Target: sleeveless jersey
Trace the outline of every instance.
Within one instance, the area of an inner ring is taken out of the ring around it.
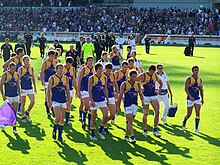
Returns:
[[[143,80],[142,84],[144,88],[144,89],[143,93],[145,97],[146,95],[147,97],[152,96],[156,96],[157,94],[155,92],[155,84],[157,79],[156,78],[156,74],[154,74],[151,76],[147,73],[145,71],[144,76],[144,82]]]
[[[118,72],[118,77],[116,79],[118,87],[118,90],[120,94],[120,88],[121,84],[127,80],[127,76],[125,72],[124,74],[120,69]]]
[[[44,75],[45,73],[44,81],[47,82],[48,82],[48,81],[50,77],[51,76],[55,74],[55,72],[56,74],[55,69],[57,62],[58,61],[54,60],[51,62],[48,58],[45,62],[45,68]]]
[[[93,75],[92,76],[93,80],[92,93],[93,98],[94,102],[100,102],[105,101],[104,87],[105,83],[105,76],[103,74],[99,77],[95,74]]]
[[[10,97],[14,97],[18,96],[18,90],[17,81],[19,77],[17,72],[14,72],[14,74],[12,74],[8,71],[5,72],[6,76],[6,79],[4,84],[5,96]]]
[[[136,80],[132,85],[130,81],[126,81],[125,84],[124,100],[124,107],[128,107],[132,105],[133,104],[138,105],[138,101],[137,103],[138,97],[138,83]]]
[[[52,76],[52,101],[54,101],[60,103],[65,103],[66,101],[66,86],[68,82],[67,81],[67,77],[65,76],[58,77],[56,74]]]
[[[112,63],[115,67],[116,66],[120,65],[120,59],[119,52],[115,53],[111,53],[113,54],[117,54],[112,58]]]
[[[113,75],[112,71],[108,77],[104,72],[104,74],[107,78],[107,82],[108,96],[110,98],[114,97],[114,80],[115,82],[114,77],[114,73]]]
[[[13,58],[13,61],[16,65],[16,73],[18,70],[18,68],[22,66],[21,59],[16,56]]]
[[[72,66],[68,69],[64,66],[63,70],[63,74],[69,78],[69,89],[72,90],[73,90],[73,83],[74,69]]]
[[[198,77],[197,79],[192,75],[188,78],[190,78],[190,85],[188,89],[189,92],[192,97],[196,100],[200,99],[199,94],[199,90],[202,85],[202,81],[201,78]],[[188,99],[190,99],[188,95],[187,98]]]
[[[82,84],[83,88],[82,86],[83,91],[88,91],[88,81],[89,77],[93,75],[95,72],[95,70],[93,66],[91,69],[87,66],[83,69],[85,69],[84,72],[84,74],[82,80]]]
[[[21,89],[28,90],[32,89],[32,79],[33,71],[33,67],[31,67],[31,66],[27,68],[23,66],[21,66],[21,75],[20,79]]]

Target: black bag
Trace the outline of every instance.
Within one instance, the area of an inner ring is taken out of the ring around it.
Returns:
[[[171,98],[171,104],[167,114],[168,117],[175,117],[176,111],[177,113],[178,106],[175,102],[175,104],[173,104],[172,96]]]
[[[190,56],[190,46],[186,46],[184,52],[185,56]]]

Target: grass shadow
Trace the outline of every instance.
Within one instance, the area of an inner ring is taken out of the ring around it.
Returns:
[[[219,139],[217,138],[212,137],[206,134],[200,132],[198,133],[192,133],[193,135],[198,136],[198,137],[203,139],[207,141],[208,143],[218,147],[220,147],[220,137]]]
[[[29,136],[32,137],[34,137],[38,140],[42,141],[44,140],[43,136],[44,137],[46,136],[45,131],[44,129],[39,127],[41,125],[40,123],[36,123],[35,125],[35,123],[31,123],[27,122],[28,123],[19,122],[20,127],[25,128],[25,129],[24,133]]]
[[[89,160],[85,157],[87,156],[81,151],[78,152],[65,143],[60,143],[56,141],[54,142],[63,150],[60,152],[58,152],[58,155],[64,160],[68,162],[73,162],[77,164],[85,164],[83,163],[88,161]]]
[[[24,154],[29,154],[29,153],[28,149],[29,151],[31,148],[27,139],[25,140],[21,138],[18,134],[15,134],[15,137],[17,138],[14,138],[5,131],[3,131],[3,132],[8,139],[9,139],[9,144],[8,142],[7,147],[14,151],[21,151],[23,155]]]
[[[186,130],[183,131],[181,126],[177,125],[160,125],[160,127],[164,128],[167,132],[169,134],[174,136],[178,136],[183,137],[188,140],[195,140],[191,137],[193,137],[192,133]]]

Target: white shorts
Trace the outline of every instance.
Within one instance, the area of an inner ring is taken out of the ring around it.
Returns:
[[[136,45],[131,45],[132,49],[132,50],[136,50]]]
[[[26,89],[21,89],[21,96],[34,95],[35,94],[33,89],[25,90]]]
[[[122,69],[121,68],[121,66],[119,65],[113,65],[113,69],[116,70]]]
[[[131,106],[127,107],[125,107],[125,114],[133,114],[131,115],[136,116],[137,111],[138,107],[137,105],[133,104]]]
[[[83,100],[85,98],[89,98],[89,94],[88,91],[82,91],[81,93]]]
[[[114,105],[115,105],[115,98],[113,97],[108,99],[109,100],[109,104]]]
[[[150,101],[157,100],[157,96],[144,96],[144,103],[143,101],[144,105],[148,105],[152,102]]]
[[[58,107],[63,108],[67,108],[67,104],[65,103],[60,103],[53,101],[52,104],[53,108]]]
[[[74,90],[70,90],[70,97],[73,97],[74,95]]]
[[[18,100],[18,96],[14,97],[10,97],[6,96],[6,98],[9,102],[10,104],[18,102],[19,98]]]
[[[192,107],[197,104],[197,105],[201,105],[201,100],[200,99],[192,101],[187,99],[187,107]]]
[[[47,89],[48,87],[49,82],[45,82],[44,88]]]
[[[95,102],[95,106],[94,107],[91,106],[91,104],[90,104],[90,110],[97,110],[97,109],[104,108],[104,107],[107,107],[106,101],[102,101],[102,102]],[[91,102],[90,103],[91,103]]]

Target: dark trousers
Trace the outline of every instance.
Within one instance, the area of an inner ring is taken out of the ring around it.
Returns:
[[[103,46],[103,50],[107,52],[108,50],[108,43],[106,42],[104,42]]]
[[[149,54],[150,48],[150,44],[146,44],[145,47],[146,53]]]
[[[112,46],[115,44],[109,44],[109,54],[112,50]]]
[[[189,45],[190,49],[190,56],[193,56],[194,49],[194,45]]]
[[[41,46],[40,44],[40,53],[41,57],[44,57],[45,51],[45,46],[43,45]]]
[[[10,54],[3,54],[3,56],[4,62],[8,61],[10,58]]]
[[[27,54],[29,57],[31,53],[31,44],[26,44],[26,48]]]
[[[101,56],[102,52],[97,52],[96,55],[96,62],[99,62],[97,61],[101,59]]]

